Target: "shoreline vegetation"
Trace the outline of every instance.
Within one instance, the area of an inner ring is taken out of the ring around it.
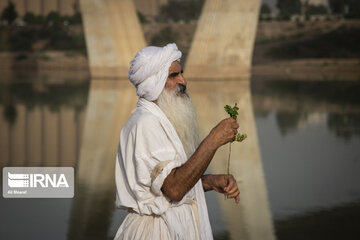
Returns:
[[[252,62],[252,78],[259,79],[274,78],[292,80],[345,80],[360,81],[360,20],[354,19],[310,21],[299,22],[293,21],[259,21],[258,26]],[[30,24],[23,26],[10,25],[6,26],[0,26],[0,72],[33,71],[40,73],[55,71],[61,71],[75,72],[86,78],[90,76],[83,30],[81,20],[67,21],[65,25],[62,19],[52,14],[47,21],[52,24],[44,24],[35,19]],[[169,42],[176,42],[183,53],[183,63],[185,63],[197,25],[196,21],[167,23],[142,22],[142,27],[146,42],[150,45],[162,45]]]

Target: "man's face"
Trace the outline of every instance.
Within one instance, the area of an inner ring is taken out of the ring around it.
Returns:
[[[165,84],[165,89],[171,92],[175,91],[175,90],[178,84],[179,86],[179,90],[180,90],[178,94],[182,94],[186,93],[186,87],[187,83],[183,76],[183,72],[181,64],[177,61],[174,61],[170,67],[169,70],[169,74],[167,80]]]

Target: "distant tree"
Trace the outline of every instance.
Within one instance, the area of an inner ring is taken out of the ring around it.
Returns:
[[[8,24],[12,24],[14,22],[18,15],[16,11],[14,3],[13,3],[10,1],[8,1],[8,5],[7,6],[3,11],[1,15],[1,20],[3,20],[7,21]]]
[[[36,17],[33,13],[29,12],[28,12],[24,15],[23,19],[25,23],[26,22],[28,24],[32,24],[36,23]]]
[[[19,31],[15,31],[11,33],[9,41],[11,51],[33,51],[32,47],[33,43],[37,40],[38,35],[37,31],[33,31],[35,30],[28,28],[30,29],[25,28],[25,29]]]
[[[140,22],[141,23],[147,23],[148,22],[146,16],[139,11],[137,11],[137,15]]]
[[[260,14],[271,14],[271,10],[267,3],[263,3],[261,7]]]
[[[151,41],[151,45],[158,46],[163,46],[170,42],[175,42],[177,37],[177,34],[169,26],[164,28],[152,37]]]
[[[327,8],[325,6],[321,5],[311,5],[311,4],[307,6],[306,10],[306,14],[309,15],[316,15],[327,14]]]
[[[291,15],[296,14],[300,14],[301,12],[301,1],[299,0],[277,0],[277,6],[280,12],[279,14],[282,19],[290,19]]]
[[[73,7],[74,11],[74,15],[69,18],[69,24],[74,25],[82,24],[82,17],[80,11],[80,9],[78,3],[74,3]]]
[[[333,14],[343,14],[344,6],[344,0],[329,0],[329,5],[331,10]]]
[[[360,1],[358,0],[329,0],[329,5],[332,11],[332,13],[337,14],[341,14],[345,16],[347,18],[360,18]]]
[[[80,13],[80,8],[78,2],[75,2],[73,5],[74,12],[76,13]]]
[[[193,20],[197,20],[199,18],[204,1],[205,0],[196,0],[180,1],[170,0],[167,5],[162,6],[160,10],[160,14],[159,18],[162,20],[168,20],[170,19],[176,22],[180,20],[182,20],[186,22]]]
[[[263,3],[260,10],[260,20],[270,20],[271,9],[270,8],[268,5],[269,4]]]
[[[49,25],[60,25],[62,23],[62,19],[60,15],[58,15],[60,14],[54,11],[52,11],[46,16],[46,20]]]
[[[41,25],[46,23],[45,18],[41,15],[34,15],[33,13],[29,12],[25,14],[23,18],[24,22],[26,22],[28,24],[36,24]]]

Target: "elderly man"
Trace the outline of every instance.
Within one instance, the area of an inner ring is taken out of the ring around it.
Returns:
[[[195,239],[213,239],[205,200],[204,191],[214,190],[225,195],[229,198],[234,198],[237,204],[239,200],[239,191],[235,180],[232,175],[203,175],[218,148],[223,145],[234,140],[239,126],[237,122],[231,118],[224,119],[210,131],[209,135],[200,143],[197,131],[196,114],[186,89],[187,84],[182,74],[182,68],[180,64],[181,53],[175,44],[169,44],[164,47],[147,47],[139,51],[130,64],[129,78],[136,88],[139,98],[137,106],[121,131],[115,170],[117,192],[116,203],[117,207],[128,209],[128,214],[121,225],[114,239],[182,239],[186,240]]]

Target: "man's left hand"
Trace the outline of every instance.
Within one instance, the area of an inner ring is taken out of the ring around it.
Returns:
[[[236,181],[233,176],[234,175],[221,174],[217,174],[219,175],[206,175],[202,178],[203,180],[203,185],[207,185],[207,187],[214,190],[219,193],[223,193],[227,198],[234,198],[237,204],[240,200],[239,196],[240,192],[237,185]]]

